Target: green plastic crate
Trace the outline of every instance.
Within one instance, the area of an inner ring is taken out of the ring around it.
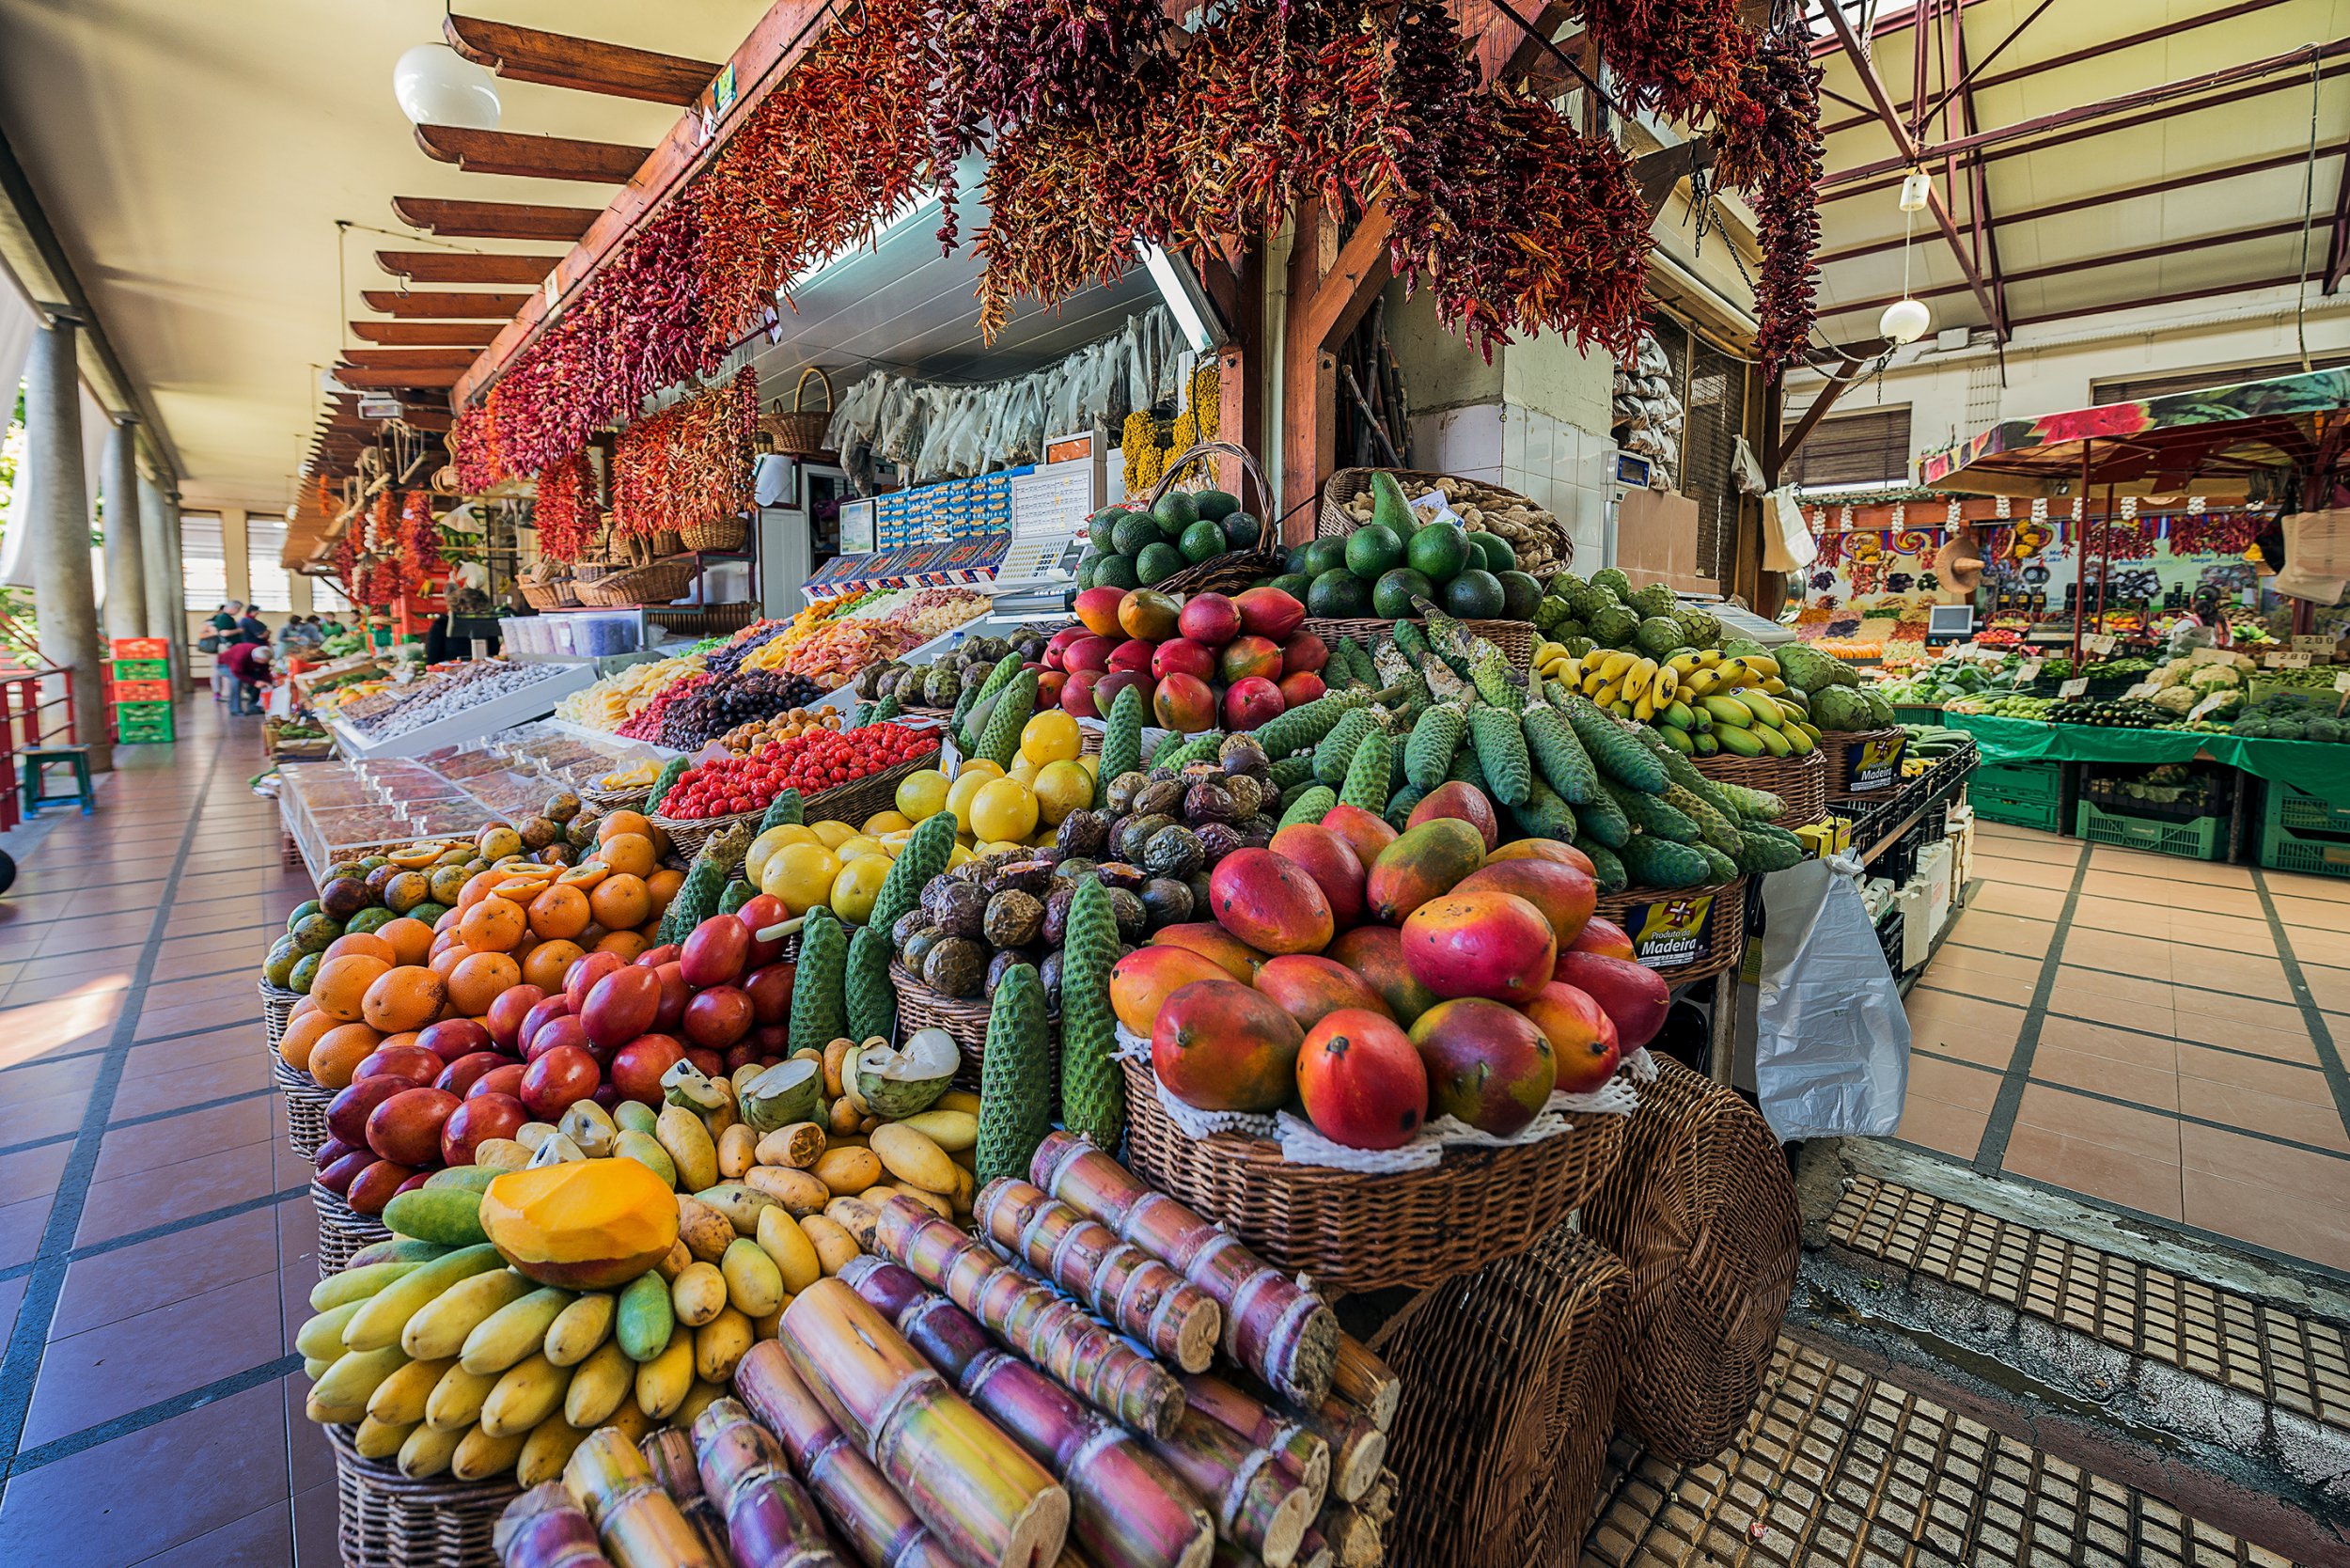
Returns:
[[[114,705],[118,727],[160,725],[166,729],[172,724],[173,704],[167,701],[149,701],[145,702],[123,702]]]
[[[2224,852],[2225,830],[2221,817],[2204,816],[2183,821],[2144,818],[2103,809],[2084,799],[2076,807],[2076,837],[2093,842],[2205,861],[2217,860]]]
[[[138,659],[116,659],[111,661],[112,676],[117,681],[164,681],[169,679],[169,664],[167,660]]]
[[[2280,780],[2269,780],[2265,787],[2264,824],[2298,833],[2350,833],[2350,801],[2338,803],[2326,797],[2307,792]]]
[[[1970,788],[1990,791],[2013,800],[2049,803],[2053,807],[2060,798],[2062,791],[2061,763],[2053,762],[2000,763],[1980,762],[1970,779]]]
[[[2032,828],[2053,833],[2060,832],[2060,806],[2057,799],[2026,799],[1994,789],[1985,789],[1979,783],[1979,777],[1967,782],[1967,800],[1979,820]]]
[[[2270,823],[2264,826],[2260,849],[2260,863],[2264,869],[2350,879],[2350,834],[2302,834]],[[2274,791],[2281,786],[2272,785],[2272,799]]]

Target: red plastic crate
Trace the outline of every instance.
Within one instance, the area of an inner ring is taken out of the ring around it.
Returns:
[[[114,700],[118,703],[136,702],[169,702],[172,698],[171,683],[167,681],[117,681],[114,684]]]
[[[111,657],[120,659],[163,659],[168,657],[169,644],[166,638],[113,638],[111,645]]]

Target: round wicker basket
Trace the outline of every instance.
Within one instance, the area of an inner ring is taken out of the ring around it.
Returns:
[[[577,792],[588,808],[600,814],[606,814],[619,809],[639,810],[650,794],[650,786],[635,786],[623,789],[607,790],[590,786],[583,786]]]
[[[1583,1209],[1583,1231],[1622,1257],[1630,1271],[1630,1298],[1621,1322],[1628,1360],[1618,1409],[1622,1421],[1648,1448],[1668,1459],[1691,1463],[1712,1459],[1736,1435],[1761,1387],[1792,1292],[1800,1251],[1800,1219],[1785,1156],[1764,1120],[1733,1091],[1661,1057],[1659,1079],[1640,1090],[1641,1106],[1630,1120],[1624,1158]]]
[[[1695,768],[1709,779],[1767,792],[1782,798],[1787,809],[1774,823],[1791,830],[1821,820],[1826,813],[1828,764],[1823,747],[1804,756],[1743,758],[1726,752],[1692,760]]]
[[[1388,1454],[1399,1479],[1390,1558],[1434,1568],[1517,1568],[1521,1563],[1571,1561],[1576,1555],[1603,1470],[1625,1360],[1619,1327],[1630,1287],[1629,1272],[1614,1256],[1562,1224],[1544,1233],[1528,1251],[1433,1289],[1373,1344],[1402,1383]]]
[[[285,1099],[289,1146],[303,1160],[313,1160],[327,1137],[326,1108],[331,1097],[306,1074],[291,1067],[273,1050],[271,1060],[272,1078]]]
[[[900,762],[858,780],[850,781],[805,798],[802,808],[804,822],[835,821],[858,823],[893,805],[898,784],[910,774],[936,763],[935,751]],[[718,832],[738,822],[755,826],[765,813],[761,809],[705,819],[673,819],[654,812],[649,820],[667,835],[676,853],[689,861]]]
[[[374,1243],[390,1239],[391,1231],[374,1218],[357,1214],[342,1198],[314,1182],[309,1190],[319,1228],[319,1272],[321,1279],[342,1270],[355,1253]]]
[[[1673,984],[1683,984],[1734,969],[1742,963],[1745,949],[1745,911],[1747,879],[1742,877],[1727,884],[1685,889],[1633,888],[1597,900],[1595,915],[1622,926],[1638,940],[1652,906],[1682,904],[1698,898],[1713,898],[1701,942],[1684,962],[1668,963],[1653,958],[1647,960]]]
[[[1574,560],[1574,540],[1559,518],[1520,494],[1502,487],[1428,471],[1391,469],[1408,499],[1416,499],[1433,490],[1443,490],[1456,508],[1515,509],[1525,515],[1526,523],[1543,536],[1551,564],[1529,563],[1524,568],[1539,577],[1567,568]],[[1314,531],[1321,537],[1343,537],[1361,525],[1348,505],[1371,488],[1372,467],[1347,467],[1335,470],[1324,483]],[[1528,555],[1522,541],[1512,541],[1513,551],[1523,558]]]
[[[935,991],[893,958],[889,978],[899,996],[900,1036],[926,1027],[940,1027],[955,1041],[962,1058],[962,1066],[954,1077],[955,1087],[977,1092],[979,1088],[992,1003],[984,997],[954,998]],[[1054,1080],[1058,1076],[1059,1043],[1057,1028],[1050,1038]],[[1057,1003],[1048,1010],[1048,1017],[1058,1019]]]
[[[1153,1185],[1223,1225],[1282,1269],[1310,1274],[1317,1289],[1329,1295],[1397,1286],[1430,1286],[1520,1252],[1585,1200],[1617,1163],[1624,1139],[1623,1117],[1601,1114],[1575,1118],[1571,1132],[1537,1142],[1508,1147],[1449,1149],[1439,1166],[1429,1169],[1373,1174],[1291,1164],[1274,1143],[1226,1133],[1194,1140],[1166,1115],[1148,1063],[1123,1061],[1129,1105],[1128,1164]]]
[[[301,1001],[301,994],[262,981],[258,983],[266,1038],[273,1053],[276,1050],[282,1038],[293,1007]]]
[[[340,1561],[348,1568],[498,1568],[492,1535],[499,1516],[520,1490],[511,1478],[468,1482],[443,1477],[411,1481],[391,1465],[361,1458],[353,1446],[352,1427],[329,1426],[325,1430],[336,1458]]]
[[[1900,759],[1907,732],[1895,727],[1863,731],[1821,730],[1817,749],[1826,759],[1825,794],[1831,800],[1865,795],[1889,794],[1901,786]],[[1873,742],[1880,750],[1874,766],[1864,776],[1858,765],[1865,750]]]

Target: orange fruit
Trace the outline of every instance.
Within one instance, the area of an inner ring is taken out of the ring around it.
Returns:
[[[657,868],[657,855],[650,837],[641,833],[617,833],[601,843],[597,857],[614,872],[647,877]]]
[[[313,1049],[318,1042],[333,1030],[343,1026],[329,1014],[314,1008],[310,1012],[290,1020],[281,1038],[279,1049],[281,1057],[288,1065],[299,1071],[307,1069]]]
[[[403,917],[387,922],[375,933],[396,950],[395,964],[406,965],[420,965],[426,963],[438,933],[421,921],[410,917]]]
[[[367,991],[363,1004],[365,1019],[371,1026],[387,1033],[418,1029],[437,1019],[447,997],[446,983],[441,976],[427,968],[405,966],[385,971]]]
[[[355,1022],[363,1016],[363,1001],[372,984],[394,966],[387,962],[363,953],[354,953],[322,962],[315,977],[310,994],[318,1002],[320,1009],[344,1023]]]
[[[648,884],[644,879],[631,873],[615,873],[597,886],[588,896],[594,918],[610,932],[642,925],[650,917],[654,906]]]
[[[442,927],[436,927],[428,958],[436,958],[444,952],[452,949],[464,949],[455,928],[446,925]]]
[[[620,956],[625,963],[633,963],[652,945],[649,937],[635,930],[612,931],[597,943],[595,950],[613,952]]]
[[[396,964],[401,961],[392,942],[379,934],[368,933],[353,933],[338,937],[324,949],[323,961],[356,953],[377,958],[387,964]]]
[[[583,955],[585,950],[575,942],[566,939],[552,939],[540,943],[523,962],[521,971],[523,982],[537,985],[550,994],[562,990],[565,975],[572,963]]]
[[[526,916],[523,906],[505,899],[486,896],[462,915],[458,927],[461,939],[472,951],[510,951],[521,943],[528,929]]]
[[[588,896],[578,888],[556,884],[537,894],[526,906],[528,922],[533,933],[543,938],[572,938],[579,936],[592,919]]]
[[[498,995],[522,981],[521,964],[506,953],[465,954],[450,970],[444,972],[451,1003],[468,1016],[484,1014]]]
[[[671,869],[663,869],[651,872],[644,880],[655,914],[664,913],[684,880],[683,872]]]
[[[619,835],[629,834],[650,838],[651,824],[649,818],[635,810],[622,809],[608,813],[598,823],[596,835],[599,845]]]
[[[349,1087],[356,1067],[378,1046],[383,1038],[379,1031],[363,1023],[346,1023],[328,1031],[311,1046],[307,1063],[308,1072],[321,1088],[337,1090]]]
[[[303,995],[290,1010],[289,1020],[317,1012],[319,1009],[317,999],[307,995]]]

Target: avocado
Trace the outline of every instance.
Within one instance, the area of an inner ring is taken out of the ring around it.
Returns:
[[[1220,523],[1240,510],[1241,503],[1238,497],[1218,489],[1209,489],[1194,493],[1192,499],[1200,519]]]
[[[1081,591],[1095,586],[1095,574],[1101,561],[1106,557],[1100,550],[1089,546],[1080,557],[1074,572],[1076,588]]]
[[[1370,614],[1370,594],[1366,585],[1341,566],[1323,572],[1313,578],[1305,599],[1308,615],[1320,619],[1358,619]]]
[[[1247,551],[1257,549],[1262,531],[1261,524],[1254,515],[1244,511],[1235,510],[1218,521],[1225,537],[1227,549],[1233,551]]]
[[[1270,579],[1268,586],[1303,603],[1308,596],[1312,579],[1303,572],[1287,572]]]
[[[1462,571],[1441,588],[1440,603],[1447,613],[1463,619],[1490,619],[1501,618],[1506,599],[1502,586],[1496,575],[1480,568],[1471,567]]]
[[[1129,510],[1121,507],[1106,507],[1091,515],[1089,525],[1089,534],[1096,547],[1106,553],[1115,549],[1114,533],[1116,525],[1131,513]]]
[[[1385,573],[1376,581],[1371,593],[1372,613],[1383,619],[1411,619],[1417,615],[1412,599],[1433,600],[1435,590],[1425,576],[1408,568],[1400,567]]]
[[[1371,492],[1373,503],[1372,522],[1386,526],[1400,538],[1408,536],[1413,530],[1415,523],[1409,501],[1393,473],[1380,469],[1371,475]]]
[[[1310,576],[1318,577],[1334,570],[1343,570],[1345,566],[1346,541],[1337,538],[1319,538],[1307,544],[1301,570]]]
[[[1404,545],[1396,531],[1375,522],[1354,530],[1345,541],[1344,560],[1347,569],[1365,582],[1372,582],[1402,563]]]
[[[1151,514],[1129,512],[1114,524],[1112,548],[1117,555],[1136,556],[1148,545],[1162,541],[1159,529]]]
[[[1311,574],[1310,558],[1308,552],[1311,541],[1291,545],[1282,551],[1284,572]]]
[[[1140,586],[1152,586],[1165,580],[1189,564],[1181,551],[1171,543],[1154,542],[1145,547],[1136,558],[1135,569]]]
[[[1129,589],[1141,586],[1135,557],[1125,554],[1112,554],[1102,557],[1095,570],[1094,586]]]
[[[1442,585],[1474,564],[1468,534],[1456,524],[1440,522],[1417,529],[1407,547],[1407,564],[1434,584]]]
[[[1169,542],[1173,541],[1200,517],[1194,494],[1182,490],[1170,490],[1157,500],[1152,510],[1159,530]]]
[[[1484,569],[1497,575],[1506,571],[1515,570],[1517,564],[1514,551],[1508,541],[1497,535],[1487,531],[1478,531],[1468,535],[1481,557]]]
[[[1542,602],[1543,595],[1541,584],[1531,575],[1512,568],[1503,570],[1496,573],[1503,590],[1504,604],[1502,619],[1530,620],[1534,619],[1536,606]]]
[[[1223,531],[1216,522],[1204,518],[1186,528],[1178,541],[1178,547],[1188,561],[1195,564],[1203,562],[1225,552],[1226,542]]]

